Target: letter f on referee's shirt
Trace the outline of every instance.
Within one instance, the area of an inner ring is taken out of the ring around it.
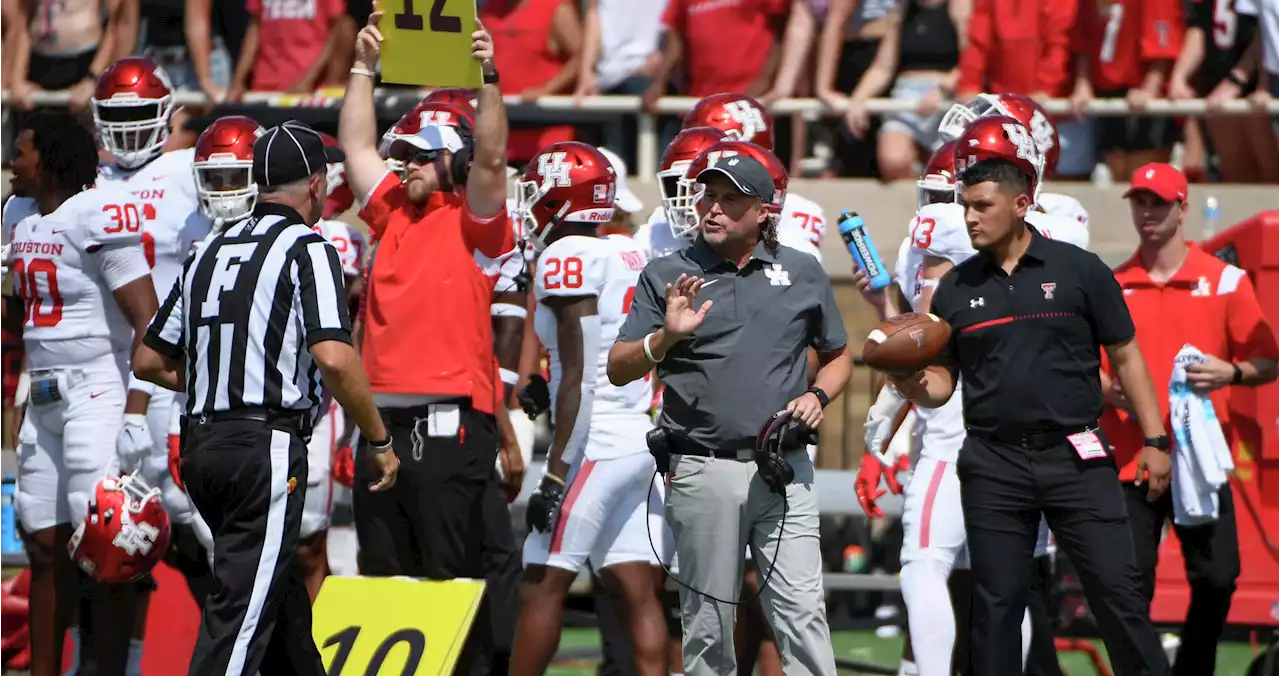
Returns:
[[[201,317],[207,319],[218,316],[220,311],[220,297],[224,292],[233,290],[238,277],[239,268],[242,261],[252,257],[256,247],[253,243],[223,245],[216,250],[216,264],[212,273],[206,296],[201,307]]]

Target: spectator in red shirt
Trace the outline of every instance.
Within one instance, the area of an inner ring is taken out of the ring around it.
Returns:
[[[1094,98],[1126,98],[1132,111],[1141,112],[1147,101],[1163,96],[1170,67],[1180,52],[1184,27],[1182,0],[1095,0],[1095,4],[1082,0],[1076,24],[1075,47],[1077,58],[1076,81],[1072,101],[1076,114],[1081,117],[1087,103]],[[1098,122],[1098,150],[1114,177],[1128,176],[1140,165],[1168,160],[1177,133],[1174,117],[1133,116],[1101,118]]]
[[[975,0],[968,26],[968,43],[960,57],[957,101],[969,101],[981,92],[1026,94],[1039,100],[1069,95],[1071,84],[1070,74],[1073,63],[1071,58],[1072,26],[1076,23],[1077,0]]]
[[[338,44],[344,33],[339,27],[346,13],[346,0],[247,0],[247,9],[251,18],[243,40],[232,83],[227,95],[228,101],[236,102],[242,99],[246,90],[308,93],[329,82],[329,66],[341,50]]]
[[[574,2],[567,0],[486,0],[478,14],[486,29],[492,33],[495,44],[495,66],[503,75],[502,86],[505,92],[517,93],[526,101],[533,101],[542,96],[568,94],[573,92],[577,81],[582,41],[582,25]],[[513,163],[521,164],[533,158],[541,148],[555,142],[575,140],[575,131],[571,125],[555,125],[551,126],[516,124],[510,136],[509,156]]]
[[[758,97],[765,93],[773,82],[779,56],[780,39],[790,5],[787,0],[669,0],[662,22],[666,34],[662,63],[644,96],[646,108],[652,111],[658,98],[667,93],[671,78],[678,66],[683,66],[682,94],[697,98],[725,92],[740,92],[752,97]]]

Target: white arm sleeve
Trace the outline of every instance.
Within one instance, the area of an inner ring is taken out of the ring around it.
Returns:
[[[141,246],[134,244],[118,244],[104,246],[89,256],[96,260],[102,275],[111,290],[115,291],[127,284],[150,274],[150,269]]]

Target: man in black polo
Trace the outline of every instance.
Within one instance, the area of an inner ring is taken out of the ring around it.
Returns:
[[[618,385],[641,378],[655,367],[666,388],[660,427],[666,430],[672,456],[666,516],[673,529],[680,566],[683,642],[684,673],[694,676],[736,673],[733,628],[744,563],[743,550],[749,543],[764,589],[760,598],[777,637],[784,664],[800,673],[836,674],[825,611],[813,466],[801,441],[783,451],[795,474],[793,483],[773,493],[751,460],[758,429],[777,412],[787,408],[797,420],[816,429],[824,406],[847,385],[852,365],[846,346],[847,338],[826,273],[812,257],[776,243],[777,215],[773,208],[774,184],[763,164],[751,156],[729,156],[696,176],[706,189],[698,204],[702,233],[692,247],[650,263],[642,273],[630,312],[609,355],[608,375]],[[821,365],[813,388],[807,389],[807,348],[816,347]]]
[[[187,395],[180,474],[190,497],[214,535],[213,572],[218,582],[203,609],[201,626],[190,667],[190,674],[325,674],[313,639],[309,596],[293,562],[299,539],[308,473],[306,443],[320,403],[322,382],[368,439],[380,477],[370,489],[382,490],[394,484],[398,463],[389,436],[375,408],[363,368],[352,346],[344,287],[336,250],[310,228],[319,218],[326,198],[327,162],[342,162],[342,152],[325,146],[317,132],[290,121],[263,134],[255,143],[252,176],[260,195],[252,215],[208,240],[189,259],[133,359],[135,375]]]
[[[1139,477],[1149,480],[1148,500],[1157,498],[1169,485],[1168,445],[1151,380],[1134,337],[1134,327],[1120,289],[1106,265],[1086,250],[1042,237],[1022,219],[1032,204],[1036,177],[1033,146],[1015,144],[1027,131],[1008,117],[993,123],[971,128],[956,144],[962,204],[972,243],[979,252],[942,277],[933,298],[932,312],[952,325],[952,340],[938,364],[910,377],[893,379],[903,394],[926,407],[940,406],[951,396],[957,379],[963,379],[963,405],[967,436],[957,462],[975,592],[971,648],[975,673],[985,676],[1021,673],[1020,624],[1031,588],[1033,549],[1042,512],[1080,575],[1092,609],[1099,622],[1114,670],[1118,675],[1167,674],[1167,663],[1141,595],[1132,534],[1115,463],[1097,422],[1104,406],[1099,379],[1100,346],[1106,349],[1147,437]]]

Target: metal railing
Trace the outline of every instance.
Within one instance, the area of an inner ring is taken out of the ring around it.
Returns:
[[[640,182],[653,182],[660,155],[658,115],[683,115],[700,99],[675,96],[661,98],[656,105],[656,114],[644,110],[639,96],[592,96],[578,101],[572,96],[548,96],[529,102],[515,96],[506,96],[506,102],[516,119],[564,123],[601,121],[619,115],[632,115],[637,117],[637,163],[634,169]],[[1260,107],[1245,99],[1228,100],[1219,108],[1211,110],[1204,99],[1150,101],[1140,113],[1132,110],[1124,99],[1097,99],[1086,105],[1085,114],[1092,117],[1123,117],[1132,115],[1201,117],[1208,115],[1241,116],[1260,114]],[[342,88],[330,88],[307,94],[287,94],[276,92],[250,92],[237,104],[219,104],[271,108],[339,108],[342,102]],[[832,109],[816,98],[792,98],[775,101],[767,109],[775,116],[799,116],[813,120],[843,115],[843,107]],[[430,90],[398,89],[378,89],[376,104],[390,111],[406,111]],[[874,115],[916,112],[917,102],[892,99],[874,99],[867,102],[868,111]],[[70,94],[60,91],[33,93],[32,103],[42,106],[67,106]],[[174,95],[174,103],[187,106],[206,106],[211,102],[200,92],[181,92]],[[1045,101],[1044,108],[1053,115],[1071,114],[1071,102],[1065,98]],[[1270,99],[1264,110],[1269,115],[1280,115],[1280,100]],[[0,104],[7,110],[10,103],[9,91],[0,95]],[[944,110],[951,104],[944,101],[939,110]]]

